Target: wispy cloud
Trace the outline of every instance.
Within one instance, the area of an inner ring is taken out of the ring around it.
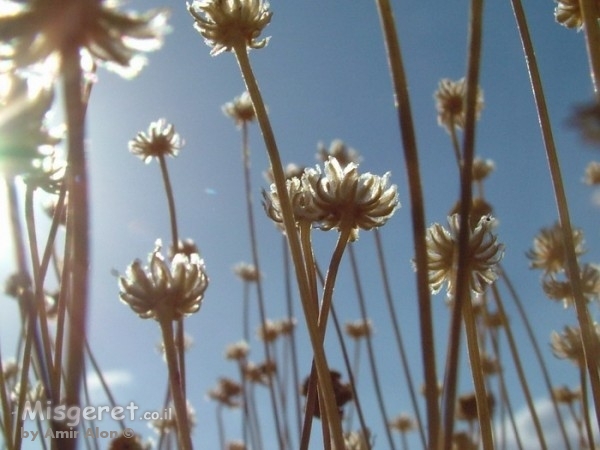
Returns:
[[[133,380],[133,376],[130,371],[116,369],[114,370],[108,370],[103,372],[102,376],[104,381],[111,391],[111,392],[118,388],[130,385]],[[86,380],[89,393],[93,402],[97,403],[106,400],[106,393],[98,374],[94,373],[89,375]]]

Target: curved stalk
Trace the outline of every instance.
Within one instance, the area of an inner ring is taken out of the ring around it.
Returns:
[[[426,399],[428,430],[428,443],[430,449],[437,449],[439,444],[440,415],[437,391],[437,381],[435,354],[435,342],[433,328],[433,319],[427,267],[427,263],[425,214],[417,147],[406,77],[393,15],[389,0],[376,0],[385,42],[394,90],[394,98],[398,113],[398,120],[403,144],[406,174],[408,179],[411,208],[411,216],[415,254],[416,280],[419,306],[420,338],[422,349],[423,367],[426,389],[425,395]]]
[[[600,362],[600,352],[598,346],[598,341],[582,290],[579,266],[575,252],[569,210],[565,192],[557,153],[552,132],[540,75],[523,8],[520,0],[511,0],[512,5],[525,56],[533,94],[535,102],[554,192],[561,229],[563,233],[563,241],[566,260],[566,273],[571,285],[577,317],[580,325],[584,355],[594,401],[597,422],[600,426],[600,375],[597,367]]]
[[[336,447],[343,448],[344,444],[343,435],[339,419],[328,365],[325,352],[319,334],[317,313],[313,307],[307,280],[307,271],[312,268],[306,268],[303,260],[301,247],[297,231],[291,204],[287,191],[285,177],[281,160],[264,102],[250,63],[245,43],[240,41],[233,48],[244,80],[255,109],[256,114],[263,136],[270,161],[275,185],[281,207],[284,225],[300,292],[300,296],[309,336],[313,350],[315,363],[322,395],[326,408],[325,414],[329,417],[338,419],[330,421],[332,428],[332,438]]]
[[[583,27],[586,39],[586,46],[592,84],[596,99],[600,101],[600,28],[598,22],[599,12],[598,3],[594,0],[579,0],[579,5],[583,21]]]

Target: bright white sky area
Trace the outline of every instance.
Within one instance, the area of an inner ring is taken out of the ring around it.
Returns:
[[[149,65],[132,81],[101,70],[91,96],[88,118],[88,149],[92,202],[92,254],[89,337],[96,356],[111,381],[118,402],[137,401],[144,410],[160,409],[164,396],[167,368],[156,348],[161,335],[155,321],[140,319],[118,299],[118,283],[111,270],[123,272],[136,257],[145,260],[156,239],[171,240],[167,207],[158,164],[145,165],[127,151],[127,142],[161,116],[172,122],[187,144],[177,158],[167,160],[175,194],[181,236],[194,238],[204,258],[211,281],[201,311],[186,320],[186,330],[195,342],[187,354],[188,395],[198,417],[192,440],[198,449],[218,449],[214,404],[205,397],[219,376],[237,377],[237,367],[223,358],[224,347],[242,338],[242,284],[231,271],[235,263],[251,260],[245,205],[239,131],[220,108],[245,90],[234,56],[228,52],[212,58],[182,1],[170,2],[172,30],[162,49],[149,55]],[[317,144],[339,138],[362,154],[360,170],[380,174],[390,171],[403,205],[381,231],[392,281],[392,289],[414,379],[419,387],[423,379],[415,289],[409,195],[392,89],[375,2],[272,1],[273,19],[263,35],[272,37],[266,49],[251,51],[250,58],[268,107],[283,162],[314,166]],[[485,184],[487,201],[493,204],[499,238],[506,246],[503,264],[522,298],[556,385],[578,386],[580,374],[571,363],[554,359],[549,346],[549,333],[577,323],[574,311],[546,299],[539,284],[540,272],[530,271],[525,253],[540,228],[552,225],[558,218],[525,64],[509,1],[485,3],[481,83],[486,103],[477,126],[476,155],[494,160],[497,169]],[[457,170],[448,133],[437,125],[433,94],[441,78],[459,79],[465,75],[469,1],[393,2],[409,85],[424,187],[427,223],[443,222],[459,195]],[[584,230],[588,250],[583,262],[600,262],[599,208],[594,203],[594,190],[581,182],[586,165],[600,155],[565,124],[574,107],[593,98],[583,35],[554,23],[552,0],[525,3],[560,158],[574,225]],[[369,315],[373,322],[377,362],[389,415],[412,410],[384,301],[372,234],[362,231],[356,246]],[[253,195],[268,318],[285,318],[281,236],[262,210],[260,202],[268,160],[257,125],[250,126]],[[507,306],[534,397],[549,418],[543,423],[554,430],[547,395],[516,309],[507,297]],[[344,259],[334,299],[342,323],[360,318],[348,261]],[[387,448],[367,366],[360,367],[359,392],[378,448]],[[442,374],[449,316],[443,293],[433,297],[438,373]],[[0,316],[2,358],[11,356],[17,313],[10,306]],[[259,395],[261,422],[268,450],[276,448],[267,392],[264,388]],[[310,350],[301,314],[297,315],[302,377],[310,371]],[[317,257],[324,268],[335,243],[336,232],[316,234]],[[515,410],[525,407],[512,364],[504,364]],[[239,412],[225,411],[227,438],[240,438]],[[468,362],[462,354],[460,393],[472,391]],[[158,0],[131,1],[124,7],[142,11],[162,4]],[[0,242],[2,274],[12,272],[7,244]],[[331,328],[331,366],[343,369]],[[251,343],[251,360],[263,360],[262,344],[255,338]],[[153,433],[139,421],[132,426],[148,437]],[[411,448],[421,448],[417,433],[411,433]],[[260,321],[254,307],[251,318],[253,329]],[[552,450],[563,448],[561,440],[548,443]],[[320,448],[317,425],[312,449]],[[594,318],[598,315],[597,305],[590,306]],[[297,294],[294,308],[301,313]],[[520,420],[527,429],[527,413]]]

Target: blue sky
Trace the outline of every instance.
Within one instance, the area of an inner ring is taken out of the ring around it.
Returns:
[[[236,376],[235,368],[222,357],[225,346],[241,338],[242,285],[230,270],[238,262],[251,260],[246,222],[239,133],[220,107],[243,92],[244,86],[233,54],[211,57],[182,2],[170,5],[172,30],[160,51],[149,55],[149,64],[137,78],[128,82],[102,70],[91,97],[88,128],[92,200],[93,263],[89,337],[103,368],[113,374],[116,396],[124,403],[137,399],[146,409],[157,409],[163,397],[167,369],[155,348],[160,336],[156,323],[139,319],[118,300],[118,285],[110,270],[124,271],[134,258],[146,258],[157,238],[169,241],[169,224],[158,164],[145,165],[127,152],[127,142],[161,116],[173,123],[187,144],[178,157],[168,161],[176,198],[181,236],[193,238],[201,249],[211,281],[201,312],[187,319],[187,330],[196,342],[188,354],[189,395],[199,420],[193,437],[198,449],[217,448],[213,405],[205,400],[205,393],[221,375]],[[409,201],[391,85],[374,2],[276,2],[271,4],[274,15],[264,34],[273,38],[265,49],[252,51],[250,56],[269,111],[283,161],[314,166],[317,143],[339,138],[362,153],[361,170],[381,174],[390,170],[403,206],[382,230],[404,339],[407,343],[415,380],[422,380],[413,272]],[[507,248],[503,264],[517,286],[535,326],[556,384],[578,385],[576,368],[552,357],[547,344],[550,331],[575,324],[574,312],[543,298],[537,273],[529,270],[525,253],[540,227],[552,225],[557,217],[547,166],[517,31],[508,1],[486,3],[481,83],[486,103],[477,128],[477,155],[495,160],[496,168],[485,188],[499,222],[498,235]],[[466,68],[468,1],[450,2],[394,2],[417,133],[426,202],[427,223],[443,222],[458,196],[458,177],[448,134],[437,125],[433,94],[441,78],[461,79]],[[593,190],[581,183],[585,165],[599,155],[564,124],[575,105],[592,99],[583,35],[554,23],[553,1],[525,5],[543,80],[574,223],[585,230],[588,251],[585,262],[598,262],[598,207],[592,203]],[[362,231],[357,247],[374,326],[379,369],[386,388],[387,409],[392,415],[411,409],[397,357],[391,353],[392,340],[370,233]],[[269,318],[285,317],[281,278],[281,238],[260,207],[260,189],[267,187],[262,174],[269,165],[258,128],[250,127],[253,187]],[[342,322],[359,318],[351,278],[342,273],[335,299]],[[441,372],[448,315],[442,296],[434,297],[438,362]],[[317,253],[324,263],[335,242],[335,232],[316,236]],[[527,365],[530,352],[513,306],[507,306]],[[10,312],[1,316],[3,358],[10,352]],[[529,368],[535,398],[546,395],[535,368]],[[162,5],[157,0],[131,1],[126,6],[139,10]],[[377,420],[373,422],[379,448],[386,447],[383,432]],[[238,415],[231,414],[230,437],[238,437]],[[464,391],[471,390],[466,362],[461,370]],[[366,393],[372,391],[365,366],[360,381]],[[253,360],[263,359],[260,343],[252,341]],[[308,341],[303,341],[303,373],[308,371]],[[265,396],[264,428],[269,428],[271,418]],[[521,392],[514,392],[515,406],[520,407]],[[365,398],[366,409],[375,405]]]

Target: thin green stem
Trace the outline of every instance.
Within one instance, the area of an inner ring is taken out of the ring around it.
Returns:
[[[429,287],[426,242],[426,222],[417,147],[407,82],[392,10],[389,0],[376,0],[385,42],[394,90],[394,98],[398,113],[398,120],[401,133],[404,152],[406,174],[408,179],[411,209],[411,216],[415,254],[416,280],[419,306],[420,336],[426,390],[425,394],[427,411],[428,435],[428,448],[437,449],[439,445],[440,416],[437,389],[437,381],[431,297]]]
[[[233,47],[246,86],[253,103],[259,124],[262,132],[270,162],[277,194],[280,201],[284,226],[289,245],[297,280],[307,328],[313,350],[316,368],[322,395],[325,401],[326,407],[325,413],[329,418],[338,416],[330,373],[325,352],[318,330],[318,318],[312,304],[313,302],[308,284],[307,269],[304,264],[300,242],[297,231],[291,204],[287,191],[285,177],[281,160],[264,102],[250,63],[245,43],[241,41]],[[343,448],[344,443],[340,420],[332,420],[332,437],[336,447]]]
[[[179,448],[183,450],[192,450],[192,446],[187,409],[186,400],[183,393],[183,389],[181,377],[177,360],[177,351],[173,335],[173,327],[171,318],[159,318],[159,324],[161,329],[168,369],[170,390],[175,410],[177,423]]]
[[[571,285],[577,317],[580,325],[585,361],[591,385],[596,414],[596,421],[600,426],[600,375],[597,367],[600,362],[600,353],[598,347],[598,341],[582,290],[581,284],[580,271],[575,251],[570,216],[557,153],[554,141],[541,80],[533,47],[528,28],[524,11],[520,0],[511,0],[516,21],[524,52],[545,148],[563,237],[563,241],[566,259],[566,273]]]

